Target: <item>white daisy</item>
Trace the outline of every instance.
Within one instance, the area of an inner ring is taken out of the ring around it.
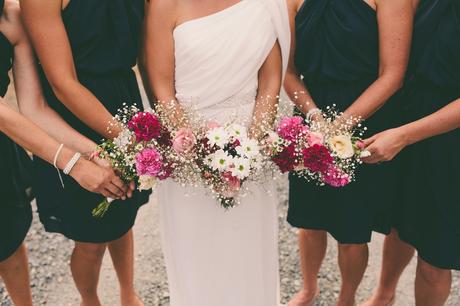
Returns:
[[[233,161],[234,167],[230,170],[233,176],[234,176],[240,179],[244,179],[248,177],[250,174],[250,162],[248,159],[244,158],[234,158]]]
[[[260,149],[257,141],[253,139],[247,139],[243,140],[240,144],[240,146],[236,147],[236,149],[237,153],[241,156],[245,156],[246,157],[251,158],[259,154],[260,153]]]
[[[212,145],[216,145],[220,147],[224,147],[229,141],[229,135],[225,129],[221,127],[220,127],[209,130],[205,136],[209,139],[209,143]]]
[[[214,170],[225,171],[229,167],[232,162],[232,157],[228,155],[225,151],[221,150],[217,150],[212,156],[212,159],[211,166]]]
[[[243,126],[239,124],[231,124],[227,126],[226,129],[230,136],[236,139],[248,138],[247,137],[247,132],[246,127]]]

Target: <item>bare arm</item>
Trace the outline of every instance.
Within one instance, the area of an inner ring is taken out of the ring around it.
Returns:
[[[258,138],[262,136],[265,131],[272,129],[278,108],[279,95],[281,87],[282,73],[282,62],[280,46],[276,43],[258,73],[258,91],[250,131],[253,137]]]
[[[112,116],[99,100],[86,88],[78,81],[72,55],[72,52],[65,28],[61,16],[62,0],[49,0],[45,1],[37,0],[20,0],[24,22],[45,72],[54,92],[59,100],[73,113],[81,120],[90,127],[106,138],[113,138],[120,132],[112,128],[112,134],[107,129],[112,120]]]
[[[459,98],[436,112],[423,118],[395,129],[391,129],[378,134],[364,141],[372,155],[364,161],[367,163],[375,163],[383,161],[390,161],[405,147],[428,138],[443,134],[451,131],[460,128],[460,98]]]
[[[174,83],[174,69],[175,65],[174,50],[174,43],[173,32],[176,25],[177,5],[175,0],[150,0],[148,7],[146,21],[145,41],[144,45],[145,49],[145,57],[147,77],[150,83],[149,87],[154,89],[158,105],[165,113],[171,125],[178,127],[188,124],[184,110],[176,99],[176,95]]]
[[[300,77],[300,76],[296,69],[294,60],[295,58],[296,46],[295,23],[295,18],[299,9],[303,2],[303,0],[287,0],[288,6],[290,27],[291,29],[291,44],[288,67],[284,82],[284,88],[289,97],[295,104],[300,111],[305,114],[310,110],[317,107],[316,106],[311,96]]]
[[[4,100],[0,97],[0,131],[4,133],[14,141],[41,158],[52,164],[59,145],[57,141],[51,137],[33,123],[17,112],[6,105]],[[126,192],[126,188],[118,177],[115,176],[114,172],[108,169],[102,168],[91,162],[83,159],[80,159],[69,174],[84,188],[92,192],[100,193],[107,197],[116,198],[123,197]],[[63,169],[75,153],[74,151],[64,146],[57,160],[57,165],[59,169]]]
[[[143,39],[138,58],[138,67],[141,77],[145,92],[146,92],[151,107],[155,107],[155,95],[151,86],[151,82],[149,81],[146,64],[146,59],[145,44],[147,40]],[[142,32],[142,37],[146,37],[147,25],[147,17],[144,21]],[[147,1],[145,5],[145,10],[147,13],[149,6],[149,1]]]
[[[43,129],[51,136],[75,151],[82,152],[88,152],[95,149],[96,144],[71,128],[55,111],[50,108],[44,99],[40,84],[39,76],[36,69],[33,51],[23,28],[20,16],[19,7],[9,6],[6,11],[8,18],[8,22],[5,22],[2,31],[14,47],[14,57],[13,72],[16,94],[20,111],[27,117]]]
[[[388,0],[384,1],[379,1],[377,7],[377,16],[379,27],[379,47],[380,58],[379,75],[377,79],[345,112],[345,116],[359,117],[366,119],[373,115],[385,102],[399,90],[402,86],[410,52],[413,26],[413,21],[416,10],[416,3],[419,1],[411,0]]]

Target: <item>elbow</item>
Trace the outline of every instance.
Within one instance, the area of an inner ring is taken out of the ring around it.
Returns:
[[[73,93],[75,93],[77,87],[79,83],[75,78],[70,78],[66,77],[60,78],[55,79],[49,79],[50,85],[55,95],[58,99],[58,100],[62,102],[67,100],[66,98]]]
[[[388,86],[391,91],[396,92],[402,88],[404,84],[405,78],[405,69],[400,69],[396,70],[397,69],[393,70],[383,71],[380,76],[380,79],[386,80],[386,82]]]

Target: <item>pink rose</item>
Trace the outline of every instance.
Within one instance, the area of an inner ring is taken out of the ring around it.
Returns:
[[[212,121],[210,121],[206,123],[206,129],[209,130],[210,130],[221,127],[221,126],[218,122]]]
[[[174,150],[178,153],[186,153],[188,152],[195,146],[196,142],[196,138],[192,131],[190,129],[182,128],[176,133],[176,134],[174,138],[172,146]]]
[[[163,169],[163,165],[162,158],[159,152],[152,148],[146,148],[136,155],[136,168],[138,176],[144,175],[148,175],[154,177],[158,176]]]
[[[307,136],[307,141],[309,146],[319,145],[323,145],[324,143],[324,137],[321,133],[317,132],[309,132]]]

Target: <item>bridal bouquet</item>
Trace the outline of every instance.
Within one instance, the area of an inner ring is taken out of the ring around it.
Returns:
[[[227,209],[237,205],[236,197],[240,191],[243,183],[255,177],[263,165],[263,155],[260,147],[258,141],[250,138],[247,131],[246,127],[235,123],[230,123],[223,126],[216,123],[210,123],[199,138],[197,150],[197,160],[203,182],[206,187],[210,188],[222,206]]]
[[[157,115],[152,111],[141,112],[136,106],[124,106],[114,118],[121,130],[118,136],[112,140],[106,140],[99,147],[98,156],[109,161],[114,169],[123,181],[127,183],[136,182],[139,190],[149,190],[153,189],[157,180],[164,180],[171,176],[174,169],[174,163],[169,160],[169,153],[172,149],[172,138],[170,133],[167,128],[162,125]],[[108,210],[112,199],[106,199],[94,209],[92,213],[94,217],[103,217]]]
[[[282,173],[293,172],[297,175],[305,178],[309,181],[314,181],[321,185],[327,185],[335,187],[343,187],[349,184],[354,178],[354,174],[357,167],[361,162],[361,158],[367,155],[360,137],[365,129],[357,119],[351,118],[339,124],[337,122],[341,114],[335,112],[333,108],[328,108],[324,116],[324,121],[314,122],[307,122],[301,116],[285,117],[279,122],[276,131],[268,134],[267,141],[272,161],[277,165]]]

